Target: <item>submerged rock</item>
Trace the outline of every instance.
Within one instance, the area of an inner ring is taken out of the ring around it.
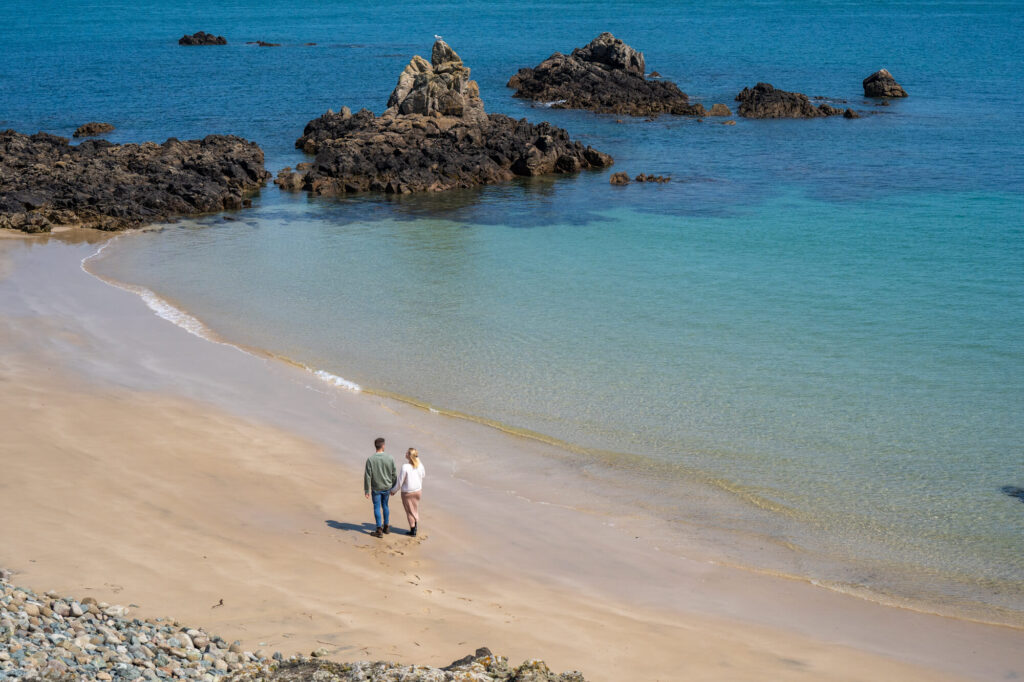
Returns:
[[[646,80],[644,55],[605,31],[584,47],[574,49],[570,55],[556,52],[536,67],[520,69],[508,82],[508,87],[516,89],[515,97],[550,103],[553,108],[582,109],[603,113],[649,116],[664,113],[680,115],[703,116],[706,112],[701,104],[690,104],[687,95],[669,80]]]
[[[1024,502],[1024,488],[1013,486],[1002,486],[1001,491],[1006,495],[1017,498]]]
[[[317,195],[336,195],[368,191],[399,193],[446,190],[507,181],[516,176],[577,172],[584,169],[611,166],[611,157],[570,139],[566,131],[546,123],[535,124],[485,112],[477,84],[469,78],[471,73],[451,47],[439,39],[434,45],[430,63],[417,56],[406,66],[389,98],[387,110],[380,117],[365,109],[353,114],[345,107],[338,113],[330,112],[308,123],[296,146],[309,154],[315,154],[315,161],[280,171],[275,183],[286,190],[305,190]]]
[[[907,93],[896,81],[892,75],[888,70],[883,68],[867,77],[863,81],[864,94],[868,97],[908,97]]]
[[[752,88],[746,88],[735,97],[736,101],[740,102],[738,113],[742,117],[763,119],[786,118],[812,118],[842,115],[844,110],[825,104],[815,106],[806,95],[777,89],[766,83],[758,83]]]
[[[217,45],[226,45],[228,41],[222,36],[216,36],[203,31],[199,31],[191,35],[185,34],[178,41],[178,45],[194,46]]]
[[[78,225],[107,230],[121,230],[175,217],[241,208],[249,202],[248,196],[257,191],[271,176],[264,169],[263,151],[254,143],[234,136],[212,135],[200,140],[182,141],[172,138],[161,144],[152,143],[116,145],[104,140],[89,140],[75,146],[67,144],[69,139],[41,132],[30,136],[9,129],[0,133],[0,227],[33,232],[49,232],[55,225]]]
[[[115,130],[115,126],[111,124],[102,122],[89,122],[78,127],[73,133],[73,137],[77,138],[82,137],[97,136]]]
[[[671,177],[658,175],[641,173],[634,178],[634,181],[638,183],[667,183],[671,181]]]

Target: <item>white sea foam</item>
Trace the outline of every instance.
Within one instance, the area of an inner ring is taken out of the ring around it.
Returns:
[[[154,292],[144,287],[127,284],[97,275],[89,271],[85,264],[97,257],[112,243],[118,238],[114,238],[100,246],[94,253],[82,259],[80,264],[83,271],[111,285],[139,296],[147,306],[159,317],[203,339],[217,343],[224,343],[215,337],[212,331],[196,318],[160,297]]]
[[[540,103],[540,107],[541,106],[545,108],[550,108],[557,105],[565,103],[568,100],[562,99],[553,101]]]
[[[147,306],[151,310],[159,317],[202,339],[234,348],[244,353],[253,354],[243,348],[221,340],[204,324],[198,319],[159,296],[153,291],[141,286],[127,284],[101,276],[89,271],[86,264],[100,255],[118,237],[105,242],[92,254],[83,258],[80,264],[83,271],[110,285],[139,296]],[[362,390],[360,385],[337,375],[322,370],[318,370],[302,365],[305,369],[322,381],[335,387],[357,392]]]
[[[203,339],[220,343],[205,325],[197,319],[163,299],[150,290],[139,286],[136,292],[151,310],[155,312],[157,316]]]
[[[310,370],[313,374],[320,379],[325,382],[336,387],[343,388],[356,392],[361,392],[361,387],[359,384],[352,382],[341,377],[322,370]]]

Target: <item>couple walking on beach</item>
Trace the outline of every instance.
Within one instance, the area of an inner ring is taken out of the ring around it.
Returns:
[[[364,475],[364,494],[369,500],[372,496],[376,529],[371,535],[378,538],[390,532],[390,523],[389,498],[400,491],[409,525],[408,535],[417,536],[419,516],[418,510],[425,471],[415,448],[408,448],[405,456],[407,461],[403,464],[400,472],[396,472],[395,460],[384,452],[385,440],[382,436],[374,441],[375,453],[366,460]]]

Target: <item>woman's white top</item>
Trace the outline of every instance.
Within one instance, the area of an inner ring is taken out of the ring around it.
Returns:
[[[397,480],[391,492],[397,492],[400,488],[403,493],[419,492],[422,488],[422,480],[425,476],[425,469],[421,462],[418,467],[414,468],[411,463],[407,462],[403,464]]]

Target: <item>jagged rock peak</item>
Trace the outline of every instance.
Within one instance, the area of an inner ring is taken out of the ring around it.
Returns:
[[[428,116],[455,117],[480,121],[486,116],[477,83],[470,79],[470,69],[464,65],[460,57],[445,41],[438,39],[433,45],[430,62],[417,55],[412,58],[399,77],[398,83],[388,99],[385,116],[417,114]]]
[[[583,48],[574,48],[572,55],[584,61],[601,64],[610,68],[619,69],[638,74],[642,77],[645,73],[645,62],[643,54],[626,44],[609,32],[603,32]]]
[[[455,62],[460,65],[464,64],[459,56],[444,40],[437,39],[432,48],[431,59],[431,63],[435,68],[449,62]]]

